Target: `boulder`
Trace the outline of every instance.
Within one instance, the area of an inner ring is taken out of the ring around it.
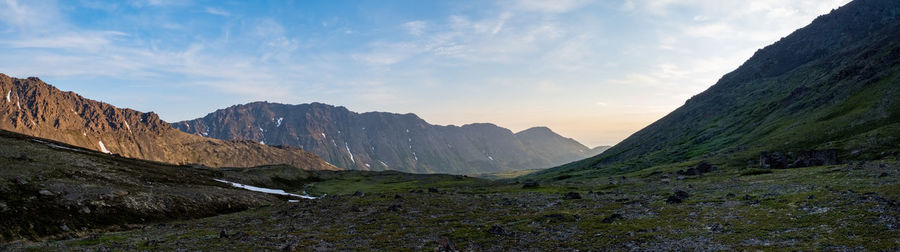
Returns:
[[[582,197],[579,193],[575,192],[569,192],[564,195],[564,199],[568,200],[581,199],[582,199]]]

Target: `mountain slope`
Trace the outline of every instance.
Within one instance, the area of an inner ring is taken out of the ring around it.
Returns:
[[[242,210],[285,201],[274,196],[235,188],[213,179],[226,177],[221,170],[171,165],[110,155],[61,143],[0,130],[0,213],[4,216],[0,220],[0,243],[24,238],[34,240],[61,234],[86,234],[89,230],[112,226],[203,217]]]
[[[681,107],[600,155],[543,172],[535,176],[549,176],[553,174],[587,172],[600,168],[599,173],[634,170],[662,164],[714,157],[727,159],[736,164],[752,162],[761,151],[773,150],[788,151],[836,148],[844,159],[881,158],[897,149],[900,130],[899,78],[900,46],[900,2],[889,0],[857,0],[816,19],[808,26],[798,30],[774,44],[760,50],[739,68],[723,77],[709,89],[691,98]]]
[[[492,124],[471,124],[460,127],[431,125],[414,114],[398,114],[378,112],[356,113],[343,108],[317,103],[296,105],[256,102],[219,110],[199,119],[174,123],[174,127],[189,133],[221,139],[247,139],[272,145],[285,145],[299,147],[316,154],[338,167],[363,170],[395,170],[420,173],[443,173],[466,174],[538,168],[557,165],[587,157],[588,148],[573,140],[558,135],[545,127],[535,128],[516,133]]]
[[[0,91],[4,96],[0,103],[0,129],[58,141],[81,147],[128,157],[177,164],[199,164],[215,167],[246,167],[271,164],[288,164],[305,169],[337,169],[312,154],[296,148],[277,148],[246,141],[225,141],[201,137],[184,133],[173,128],[153,113],[143,113],[128,109],[120,109],[108,104],[84,98],[72,92],[63,92],[37,78],[19,79],[0,74]]]

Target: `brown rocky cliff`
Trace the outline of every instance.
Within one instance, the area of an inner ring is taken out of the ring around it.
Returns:
[[[176,164],[200,164],[213,167],[245,167],[275,164],[289,164],[303,169],[316,170],[333,170],[337,169],[311,153],[295,148],[280,148],[247,141],[224,141],[188,134],[175,129],[152,112],[144,113],[129,109],[120,109],[109,104],[84,98],[72,92],[64,92],[34,77],[19,79],[0,74],[0,129],[63,142],[99,151],[105,151],[123,156]]]

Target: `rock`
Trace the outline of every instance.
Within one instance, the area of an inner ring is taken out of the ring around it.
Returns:
[[[696,169],[699,173],[703,174],[704,173],[708,173],[716,170],[716,167],[715,167],[708,163],[704,161],[697,165]]]
[[[365,196],[365,193],[364,193],[360,191],[356,191],[353,195],[353,196],[360,197]]]
[[[582,199],[582,197],[579,193],[575,192],[569,192],[564,195],[564,199],[568,200],[581,199]]]
[[[450,239],[446,237],[442,237],[439,241],[439,246],[435,248],[435,252],[455,252],[459,251],[456,246]]]
[[[394,196],[394,199],[402,199],[403,197],[401,195],[397,194]]]
[[[565,215],[557,213],[553,213],[555,214],[548,214],[543,216],[542,218],[547,221],[552,222],[564,222],[568,220],[568,219]]]
[[[43,189],[38,192],[40,195],[47,196],[53,196],[54,194],[54,193],[46,189]]]
[[[223,229],[224,230],[220,230],[219,237],[220,238],[228,238],[229,236],[227,232]]]
[[[888,177],[889,175],[888,173],[884,172],[885,173],[882,173],[877,177],[880,178]]]
[[[687,192],[680,190],[676,190],[673,195],[669,196],[666,200],[666,203],[671,204],[677,204],[681,203],[690,196]]]
[[[401,205],[397,204],[396,204],[389,206],[387,210],[390,211],[401,211],[403,209]]]
[[[495,224],[487,231],[489,234],[498,235],[506,235],[506,231],[501,227],[497,224]]]
[[[718,233],[725,231],[724,226],[718,223],[712,223],[705,228],[711,232]]]
[[[814,195],[810,195],[806,198],[809,200],[811,200],[815,199],[815,196]]]
[[[728,198],[732,198],[736,197],[736,195],[732,193],[729,193],[724,197]]]
[[[621,214],[615,213],[601,220],[601,223],[612,223],[616,220],[624,218],[623,217]]]
[[[760,167],[768,169],[782,169],[787,168],[788,162],[788,156],[776,151],[771,153],[767,152],[762,152],[760,155]]]
[[[523,189],[527,189],[538,188],[540,186],[538,182],[528,181],[530,182],[525,182],[522,187]]]
[[[438,189],[434,188],[428,188],[428,192],[431,193],[437,193],[439,192]]]
[[[91,212],[90,208],[87,206],[83,206],[80,211],[81,213],[86,214],[90,214]]]
[[[810,150],[800,151],[795,157],[794,153],[783,154],[777,151],[772,153],[764,152],[760,153],[760,167],[773,169],[796,168],[815,166],[832,165],[838,164],[837,151],[836,149],[828,149],[824,150]],[[795,160],[792,162],[789,160]]]
[[[60,229],[65,232],[66,232],[70,231],[70,228],[66,225],[64,224],[60,226]]]
[[[351,211],[356,212],[361,212],[365,211],[361,208],[357,206],[353,206],[352,208],[351,206]]]
[[[298,245],[299,244],[295,241],[290,241],[280,247],[280,250],[285,251],[297,251]]]

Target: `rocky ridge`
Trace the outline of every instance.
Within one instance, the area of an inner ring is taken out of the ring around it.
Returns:
[[[172,128],[170,124],[160,119],[158,115],[152,112],[145,113],[129,109],[118,108],[106,103],[87,99],[73,92],[64,92],[34,77],[19,79],[0,74],[0,92],[4,95],[0,101],[0,129],[53,140],[97,151],[129,157],[175,164],[196,164],[213,167],[246,167],[275,164],[289,164],[303,169],[318,170],[338,170],[314,155],[297,148],[284,147],[278,148],[249,141],[224,141],[187,134]]]
[[[221,139],[241,139],[273,145],[298,147],[316,154],[336,166],[347,169],[366,170],[393,170],[417,173],[436,173],[469,174],[544,168],[588,157],[592,150],[572,139],[563,137],[546,127],[536,127],[516,133],[493,124],[483,123],[455,126],[432,125],[414,114],[399,114],[380,112],[356,113],[345,108],[318,103],[291,105],[263,102],[255,102],[221,109],[198,119],[173,123],[174,127],[191,134]]]

